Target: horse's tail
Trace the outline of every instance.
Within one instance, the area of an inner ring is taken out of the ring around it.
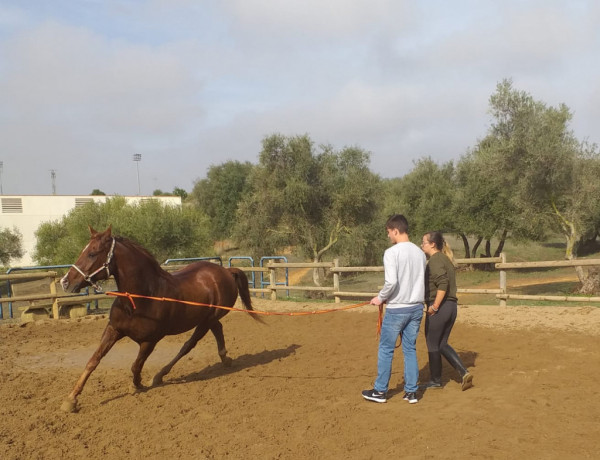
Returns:
[[[233,276],[236,282],[238,288],[238,292],[244,306],[249,312],[254,311],[252,304],[249,288],[249,284],[248,279],[246,275],[243,271],[238,268],[232,267],[227,268]],[[262,318],[257,314],[250,314],[253,318],[261,322],[263,322]]]

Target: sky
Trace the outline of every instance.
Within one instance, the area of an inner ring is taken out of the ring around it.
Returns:
[[[579,139],[600,144],[600,2],[589,0],[418,0],[51,0],[0,0],[0,139],[1,187],[4,195],[38,194],[87,195],[97,188],[109,195],[150,195],[157,189],[170,193],[176,186],[190,192],[198,180],[205,178],[209,168],[230,161],[258,163],[263,138],[273,134],[310,136],[315,146],[358,147],[370,152],[370,169],[384,178],[400,177],[410,172],[416,161],[427,156],[440,163],[459,160],[490,129],[489,99],[502,79],[512,79],[513,87],[553,107],[564,102],[574,114],[570,127]]]

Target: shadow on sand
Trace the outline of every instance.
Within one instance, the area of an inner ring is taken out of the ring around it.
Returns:
[[[234,359],[231,366],[227,367],[220,363],[216,363],[196,372],[167,381],[160,385],[162,387],[173,385],[183,384],[198,381],[204,381],[238,372],[285,358],[293,355],[300,345],[292,344],[285,348],[273,350],[266,350],[262,352],[254,354],[244,354]],[[103,405],[122,398],[132,393],[128,392],[100,402]],[[147,392],[158,387],[150,386],[134,391],[137,393]]]
[[[462,380],[456,370],[442,357],[443,368],[442,371],[442,385],[445,385],[451,381],[461,384]],[[475,367],[475,363],[478,355],[477,352],[471,351],[457,351],[458,354],[466,368],[470,370]],[[422,385],[430,380],[429,366],[427,362],[419,369],[419,379],[420,385]],[[395,388],[388,391],[387,395],[389,399],[399,394],[404,395],[404,382],[402,379]],[[422,396],[425,391],[420,387],[418,394]]]

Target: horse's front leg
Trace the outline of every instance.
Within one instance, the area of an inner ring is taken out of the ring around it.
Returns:
[[[133,387],[134,391],[143,389],[143,385],[141,383],[141,373],[144,365],[146,361],[149,356],[153,351],[155,347],[157,342],[141,342],[139,350],[138,355],[131,368],[133,376]]]
[[[85,384],[90,375],[96,368],[101,360],[118,340],[119,340],[124,336],[119,332],[109,323],[106,327],[103,333],[99,347],[97,349],[89,360],[84,371],[78,380],[73,390],[63,402],[61,409],[67,412],[75,412],[78,410],[77,405],[77,398],[82,391]]]

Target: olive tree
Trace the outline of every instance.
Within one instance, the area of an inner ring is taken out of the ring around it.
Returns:
[[[59,221],[43,223],[36,232],[37,240],[34,257],[40,264],[68,264],[73,262],[89,239],[88,225],[98,230],[103,230],[112,224],[113,233],[136,241],[147,249],[161,262],[168,258],[198,257],[213,254],[212,243],[209,237],[207,217],[193,208],[164,205],[157,200],[148,200],[137,204],[129,205],[121,196],[102,203],[91,202],[73,210]]]
[[[411,171],[400,179],[394,182],[394,186],[390,188],[386,201],[389,214],[399,213],[405,215],[409,221],[411,238],[416,241],[420,241],[422,235],[427,232],[436,230],[446,232],[454,232],[456,228],[454,221],[454,200],[455,188],[453,183],[454,179],[454,166],[452,162],[440,165],[427,157],[417,161]]]
[[[308,135],[289,137],[280,135],[273,135],[264,139],[258,165],[249,174],[249,191],[242,199],[238,208],[234,237],[241,245],[260,255],[270,255],[289,247],[294,247],[301,255],[309,257],[315,262],[322,261],[324,255],[343,255],[352,260],[369,258],[371,254],[373,228],[378,228],[379,178],[368,169],[369,154],[358,147],[348,147],[338,151],[329,146],[320,146],[317,152]],[[319,272],[315,269],[314,278],[316,284],[320,284]]]
[[[210,230],[212,237],[216,240],[222,240],[231,237],[238,205],[247,190],[247,180],[253,166],[248,162],[229,161],[220,165],[212,166],[208,170],[206,178],[197,181],[190,195],[189,202],[210,218]]]
[[[565,258],[572,259],[577,257],[577,247],[585,235],[597,230],[600,189],[597,179],[599,157],[596,146],[578,141],[568,126],[573,116],[567,106],[561,103],[558,107],[550,107],[525,92],[513,89],[511,80],[505,80],[497,86],[497,92],[489,99],[493,121],[488,138],[489,144],[485,164],[489,175],[495,174],[503,190],[510,190],[509,202],[520,220],[520,228],[535,233],[542,226],[556,229],[564,236],[566,243]],[[576,271],[582,283],[586,276],[580,266]]]
[[[22,235],[16,227],[11,230],[7,228],[0,229],[0,264],[1,264],[7,267],[12,259],[19,259],[24,255]]]

